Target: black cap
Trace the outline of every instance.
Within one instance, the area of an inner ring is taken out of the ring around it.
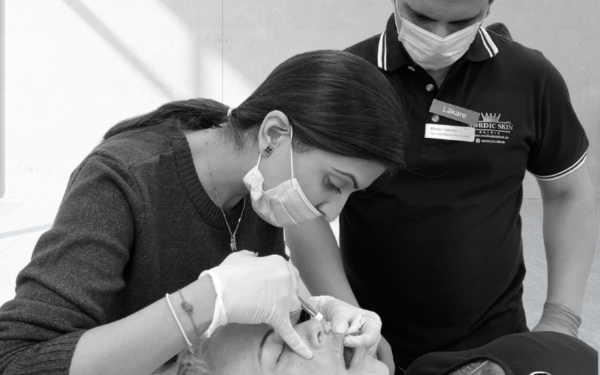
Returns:
[[[514,334],[501,337],[486,345],[475,349],[457,352],[438,352],[425,355],[414,361],[406,371],[406,375],[447,375],[468,364],[480,360],[490,360],[501,366],[507,375],[598,375],[598,352],[579,339],[566,335],[554,332],[528,332],[526,333]]]

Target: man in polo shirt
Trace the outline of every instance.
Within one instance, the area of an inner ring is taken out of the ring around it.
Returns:
[[[544,237],[548,266],[548,293],[543,316],[533,331],[554,331],[577,336],[584,292],[594,251],[596,222],[593,190],[585,163],[588,141],[569,100],[568,90],[560,74],[541,53],[486,31],[481,25],[490,10],[492,0],[393,0],[394,11],[384,32],[347,49],[378,66],[398,90],[410,129],[408,147],[405,151],[407,169],[397,171],[393,177],[378,181],[365,191],[352,194],[340,215],[340,248],[325,220],[320,219],[297,228],[286,229],[286,237],[294,262],[311,294],[328,294],[377,312],[383,320],[381,358],[391,366],[389,342],[396,366],[405,369],[416,357],[430,352],[466,350],[482,346],[503,335],[528,331],[521,298],[525,273],[522,250],[520,209],[523,195],[522,183],[526,170],[538,179],[544,206]]]

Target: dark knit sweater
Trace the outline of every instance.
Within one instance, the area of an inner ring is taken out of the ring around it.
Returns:
[[[202,271],[218,265],[230,252],[230,235],[220,210],[206,194],[197,175],[186,138],[178,129],[155,129],[117,135],[100,144],[74,171],[52,228],[40,237],[31,260],[17,277],[16,298],[0,307],[0,374],[67,374],[76,344],[86,330],[123,318],[141,309],[196,280]],[[258,252],[262,255],[275,254],[284,255],[283,231],[266,223],[255,214],[249,200],[236,236],[238,248]],[[243,208],[241,203],[226,212],[230,226],[234,229]]]

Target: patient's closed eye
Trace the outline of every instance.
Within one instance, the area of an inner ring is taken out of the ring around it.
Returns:
[[[277,366],[278,363],[284,359],[287,352],[292,351],[289,347],[281,337],[272,329],[267,331],[262,340],[259,350],[259,363],[264,364],[269,367],[273,366]]]
[[[285,360],[288,356],[297,354],[287,345],[287,344],[283,339],[282,337],[277,334],[275,334],[275,340],[277,344],[277,348],[278,354],[275,362],[278,366],[281,363],[287,362]]]
[[[284,342],[283,342],[279,356],[277,358],[276,363],[280,363],[279,362],[286,348],[287,344]]]

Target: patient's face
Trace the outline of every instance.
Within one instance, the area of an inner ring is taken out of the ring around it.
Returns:
[[[298,355],[286,345],[279,335],[272,330],[270,326],[262,324],[258,325],[229,324],[220,328],[213,336],[208,347],[208,364],[212,371],[219,375],[256,374],[272,375],[303,374],[319,374],[388,375],[388,369],[383,363],[367,355],[364,348],[357,348],[353,353],[348,349],[344,350],[343,343],[343,335],[325,333],[321,322],[316,320],[309,321],[296,325],[295,329],[315,354],[311,360],[306,360]]]

